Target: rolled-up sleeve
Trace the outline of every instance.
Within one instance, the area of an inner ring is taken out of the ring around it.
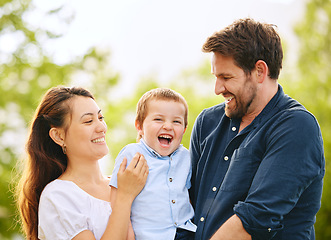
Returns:
[[[302,208],[303,221],[312,222],[316,219],[305,219],[305,212],[309,212],[306,216],[314,216],[320,208],[320,203],[321,191],[310,191],[314,194],[308,194],[302,196],[305,190],[315,184],[321,184],[321,179],[324,174],[324,158],[322,137],[320,131],[317,121],[309,112],[303,111],[291,111],[285,113],[274,122],[266,133],[266,142],[260,143],[266,150],[255,175],[245,201],[238,202],[234,207],[234,212],[241,220],[246,231],[255,239],[267,240],[272,238],[278,231],[282,229],[284,224],[283,220],[285,215],[290,215],[294,207],[298,208]],[[291,228],[291,221],[286,223],[288,228]],[[293,225],[293,230],[297,227]]]

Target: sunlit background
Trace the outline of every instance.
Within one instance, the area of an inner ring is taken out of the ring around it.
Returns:
[[[208,36],[240,18],[250,17],[260,21],[275,24],[282,39],[285,54],[283,68],[279,80],[287,93],[301,102],[317,117],[322,129],[327,160],[331,153],[331,67],[331,0],[325,0],[155,0],[11,0],[0,0],[0,179],[0,226],[0,239],[23,239],[15,222],[16,208],[14,204],[13,192],[21,160],[25,158],[24,147],[28,131],[29,123],[42,96],[50,87],[61,85],[80,85],[86,87],[93,92],[105,115],[108,126],[107,142],[111,153],[100,161],[104,174],[111,174],[114,159],[122,147],[136,139],[136,131],[134,127],[135,107],[138,100],[144,92],[156,87],[169,87],[181,93],[186,99],[189,105],[189,125],[183,139],[183,145],[188,148],[192,126],[197,115],[205,108],[223,101],[221,97],[215,96],[213,92],[214,80],[210,73],[209,54],[201,53],[201,47]],[[331,183],[329,170],[327,170],[324,186],[322,207],[317,217],[316,230],[316,240],[331,239],[331,204],[326,199],[330,198]]]
[[[41,27],[47,28],[59,33],[65,32],[63,37],[45,43],[46,50],[54,57],[54,61],[59,64],[70,62],[74,57],[79,56],[88,51],[92,46],[111,49],[111,66],[121,73],[121,79],[119,96],[135,88],[135,84],[141,77],[154,76],[162,83],[167,82],[176,76],[184,69],[198,66],[206,56],[201,50],[201,46],[209,35],[232,23],[235,19],[247,17],[251,17],[257,20],[277,25],[279,33],[288,44],[291,52],[296,50],[295,37],[292,26],[299,20],[303,13],[305,0],[233,0],[229,1],[221,0],[169,0],[165,1],[145,0],[98,0],[92,1],[70,0],[72,1],[62,0],[55,1],[35,0],[37,9],[27,16],[27,20],[37,29]],[[58,21],[57,17],[45,17],[43,13],[61,6],[65,7],[58,13],[69,18],[73,18],[71,24],[67,26]]]
[[[97,0],[92,2],[76,0],[66,1],[56,1],[34,0],[37,9],[26,16],[26,20],[37,29],[41,27],[63,35],[62,37],[44,43],[45,50],[54,58],[54,62],[61,65],[71,62],[75,58],[82,55],[94,46],[110,50],[111,60],[109,66],[119,72],[122,80],[112,90],[108,98],[111,101],[133,93],[141,78],[154,78],[160,85],[165,86],[185,69],[197,68],[209,55],[201,52],[201,47],[208,36],[228,25],[238,18],[251,17],[257,20],[275,24],[288,47],[289,65],[295,58],[297,49],[296,38],[293,32],[293,26],[302,16],[305,2],[301,0],[235,0],[231,1],[209,0],[174,0],[166,1],[144,0],[127,0],[115,1]],[[89,87],[93,79],[93,75],[80,73],[76,75],[74,83]],[[64,6],[58,14],[71,21],[70,25],[66,25],[58,20],[57,16],[50,17],[44,15],[49,11]],[[101,162],[104,171],[107,172],[111,165],[107,169],[108,158],[104,158]],[[133,122],[134,116],[132,115],[129,121]]]

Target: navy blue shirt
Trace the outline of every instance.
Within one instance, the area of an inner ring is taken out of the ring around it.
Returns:
[[[251,235],[253,240],[282,239],[290,240],[303,239],[315,239],[314,226],[315,216],[320,207],[325,163],[322,138],[319,126],[314,116],[300,104],[285,94],[279,84],[279,90],[263,110],[250,125],[238,133],[241,119],[231,119],[226,116],[224,110],[224,103],[206,109],[201,112],[196,121],[192,132],[190,149],[192,164],[192,184],[190,195],[195,212],[194,222],[197,226],[195,239],[200,240],[209,239],[225,221],[235,214],[240,218],[246,231]]]

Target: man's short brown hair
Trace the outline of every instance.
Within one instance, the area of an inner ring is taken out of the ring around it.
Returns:
[[[278,79],[279,74],[282,67],[283,52],[280,38],[274,27],[275,25],[257,22],[250,18],[240,19],[232,24],[220,31],[215,33],[207,39],[202,48],[203,52],[217,52],[224,56],[233,57],[235,64],[242,69],[248,75],[255,67],[255,63],[259,60],[263,60],[268,65],[269,71],[268,76],[273,79]]]

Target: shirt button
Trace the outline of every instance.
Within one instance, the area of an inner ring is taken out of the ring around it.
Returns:
[[[272,229],[270,228],[268,228],[268,232],[271,232]]]
[[[205,220],[204,217],[201,217],[200,220],[202,222]]]
[[[174,205],[176,201],[174,200],[172,200],[172,202]]]
[[[236,131],[236,127],[232,127],[232,131]]]
[[[172,182],[174,180],[171,178],[169,178],[169,181]]]
[[[225,156],[224,159],[226,161],[228,161],[229,157],[228,159],[228,156]]]
[[[214,192],[218,189],[215,187],[213,187],[212,190]]]

